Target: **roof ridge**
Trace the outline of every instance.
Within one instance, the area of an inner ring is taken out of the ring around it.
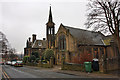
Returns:
[[[66,27],[73,29],[81,30],[90,32],[97,33],[98,33],[98,32],[87,30],[78,28],[67,26],[63,26]]]

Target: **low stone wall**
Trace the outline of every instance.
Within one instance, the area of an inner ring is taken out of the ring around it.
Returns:
[[[25,63],[25,65],[32,66],[40,67],[49,68],[53,68],[53,58],[51,56],[50,61],[47,62],[47,63],[39,61],[39,63],[29,63],[31,62]]]
[[[104,73],[108,73],[115,70],[120,70],[119,65],[119,63],[118,58],[107,58],[104,60],[99,61],[99,68],[100,72]]]
[[[24,65],[31,66],[37,66],[39,64],[33,63],[27,63]]]
[[[47,63],[39,63],[38,66],[39,67],[49,68],[53,68],[53,66],[51,64]]]
[[[49,68],[53,68],[53,58],[52,57],[49,59],[51,60],[46,63],[44,63],[40,61],[38,65],[40,67]]]
[[[47,63],[42,63],[44,64],[38,63],[27,63],[24,65],[31,66],[41,67],[48,68],[53,68],[53,66]]]
[[[106,66],[108,67],[106,67],[107,71],[116,70],[118,70],[119,69],[118,64],[118,58],[110,58],[112,59],[107,59],[106,63],[107,62]]]
[[[83,64],[79,64],[69,63],[64,63],[62,66],[62,70],[68,70],[81,71],[85,71],[85,68]]]

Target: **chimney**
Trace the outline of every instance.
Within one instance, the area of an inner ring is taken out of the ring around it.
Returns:
[[[32,37],[32,43],[34,43],[36,39],[36,34],[33,34]]]
[[[45,40],[45,38],[42,39]]]
[[[29,42],[31,42],[31,38],[29,36]]]

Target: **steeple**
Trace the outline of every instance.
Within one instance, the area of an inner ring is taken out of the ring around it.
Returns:
[[[52,14],[51,5],[50,8],[49,13],[48,22],[45,24],[48,25],[49,27],[53,27],[55,25],[53,21]]]
[[[52,16],[51,5],[50,7],[49,14],[49,18],[48,22],[52,22]]]
[[[51,6],[50,7],[49,13],[48,22],[46,24],[46,33],[47,41],[47,45],[48,47],[46,48],[51,48],[55,46],[55,29],[54,25],[55,25],[52,19],[52,15]]]

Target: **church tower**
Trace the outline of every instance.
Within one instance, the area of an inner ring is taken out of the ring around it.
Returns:
[[[46,24],[46,30],[47,44],[47,48],[51,48],[55,47],[55,29],[54,25],[55,25],[53,21],[52,16],[51,6],[50,5],[49,15],[48,22]]]

